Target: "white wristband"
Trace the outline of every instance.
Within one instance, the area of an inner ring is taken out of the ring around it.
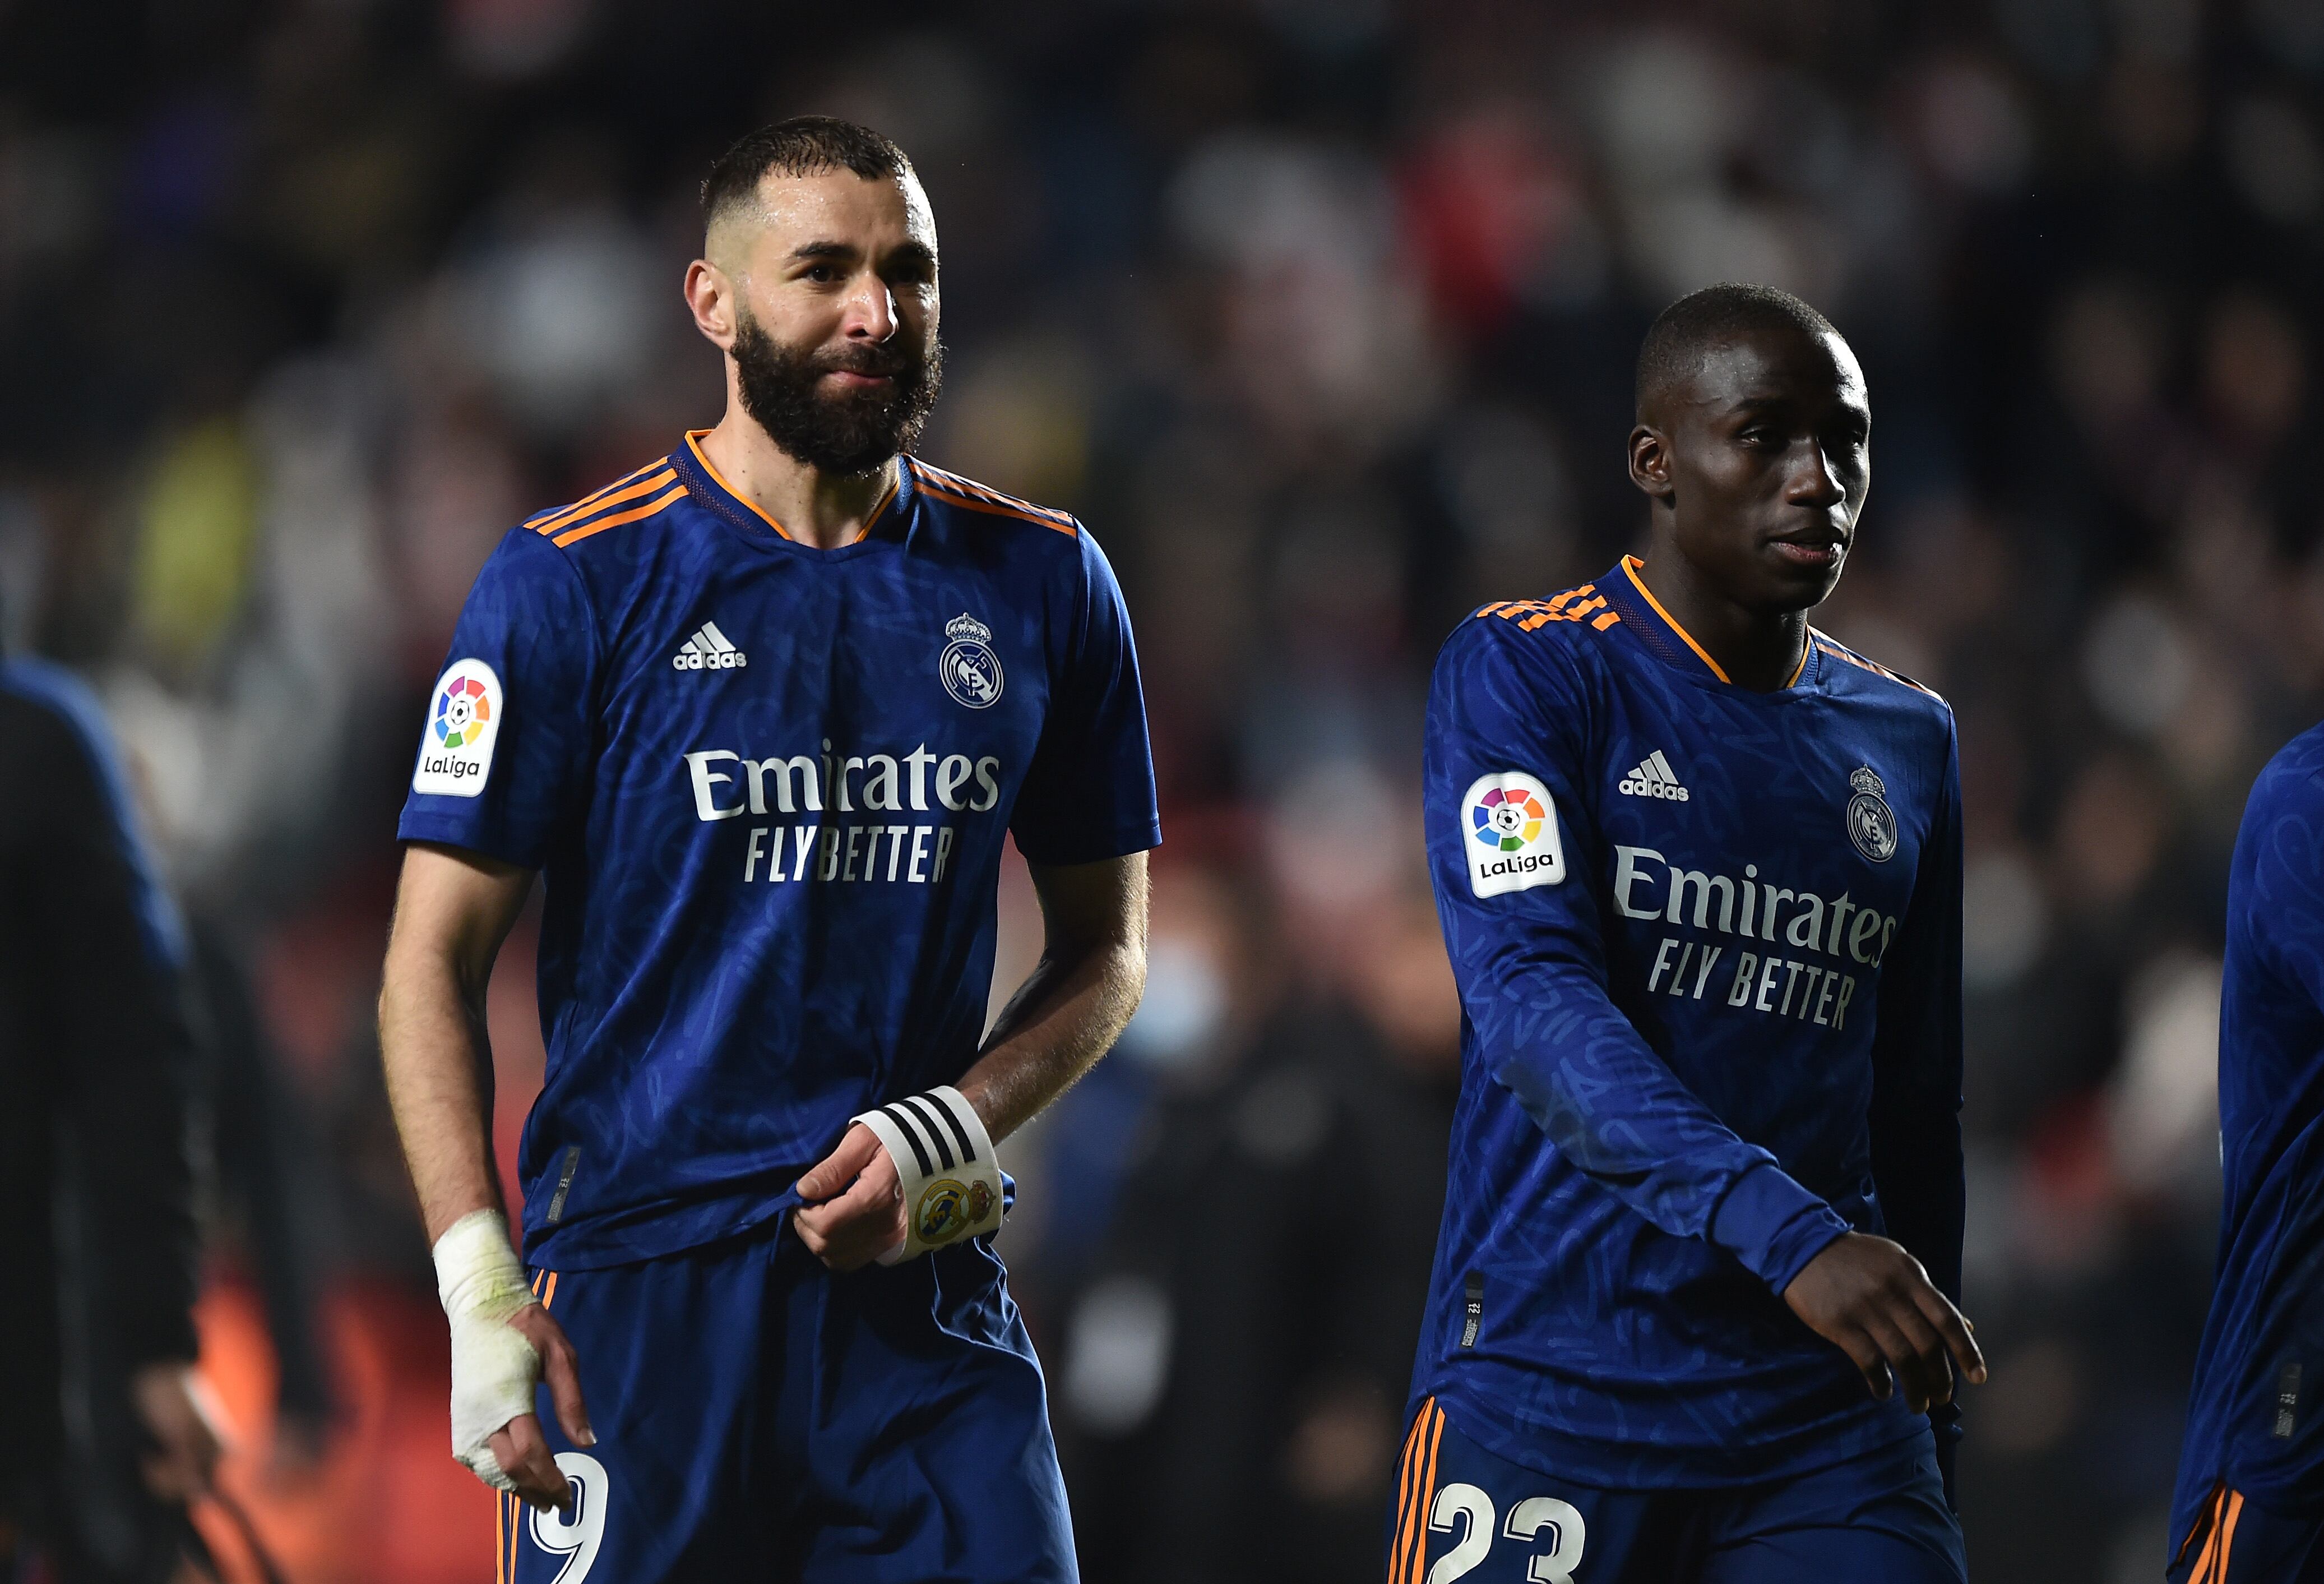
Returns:
[[[504,1491],[516,1488],[489,1448],[489,1438],[518,1416],[536,1411],[534,1389],[540,1376],[540,1359],[532,1344],[506,1320],[534,1301],[511,1243],[504,1217],[497,1210],[478,1210],[460,1218],[438,1239],[433,1250],[440,1299],[450,1324],[452,1372],[451,1420],[453,1455],[484,1482]]]
[[[895,1165],[903,1190],[907,1231],[905,1242],[879,1257],[881,1264],[891,1264],[967,1237],[998,1229],[1003,1219],[1002,1182],[995,1149],[980,1117],[955,1088],[943,1086],[858,1115],[850,1120],[865,1125],[879,1138]]]

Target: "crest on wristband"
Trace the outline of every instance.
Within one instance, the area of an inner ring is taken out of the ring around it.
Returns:
[[[915,1217],[916,1230],[921,1242],[933,1246],[949,1241],[978,1218],[969,1214],[970,1190],[957,1180],[945,1178],[930,1182],[921,1195]]]

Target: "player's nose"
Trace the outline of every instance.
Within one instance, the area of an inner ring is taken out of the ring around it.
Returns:
[[[845,329],[851,338],[880,342],[889,338],[896,330],[898,320],[895,300],[886,283],[874,275],[866,275],[851,296]]]
[[[1847,489],[1837,464],[1824,447],[1812,441],[1796,449],[1786,484],[1786,497],[1795,504],[1814,507],[1831,507],[1847,499]]]

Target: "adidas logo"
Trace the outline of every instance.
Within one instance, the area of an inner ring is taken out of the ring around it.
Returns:
[[[1690,792],[1679,781],[1661,750],[1655,750],[1618,783],[1618,789],[1621,793],[1683,802],[1689,801]]]
[[[714,622],[706,622],[674,656],[671,662],[675,670],[692,671],[740,669],[747,665],[747,656],[731,643]]]

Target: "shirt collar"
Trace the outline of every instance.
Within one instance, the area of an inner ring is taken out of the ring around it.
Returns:
[[[1662,604],[1638,574],[1645,564],[1637,556],[1625,555],[1617,568],[1600,581],[1648,647],[1679,669],[1734,687],[1731,678],[1703,647]],[[1779,692],[1796,687],[1806,678],[1816,647],[1812,636],[1805,644],[1798,664]]]
[[[686,431],[683,446],[671,459],[683,469],[697,475],[710,504],[729,519],[746,528],[763,526],[785,542],[799,543],[775,518],[733,487],[718,470],[699,442],[712,431],[705,429]],[[889,522],[905,520],[906,501],[901,497],[908,488],[909,467],[899,458],[897,461],[894,479],[855,537],[835,550],[862,542]],[[816,548],[801,543],[802,550]]]

